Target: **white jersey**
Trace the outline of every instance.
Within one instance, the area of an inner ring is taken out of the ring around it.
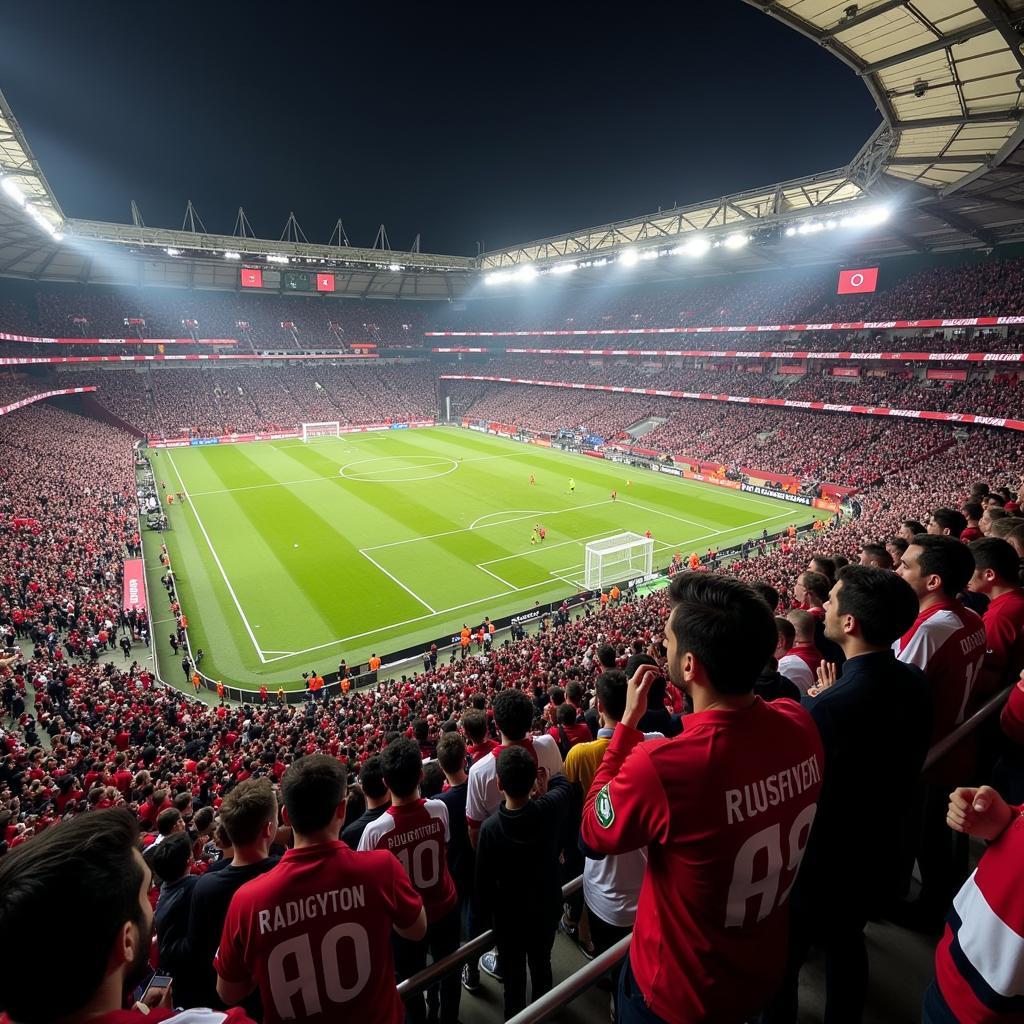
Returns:
[[[809,689],[816,684],[814,675],[806,661],[795,655],[786,655],[778,661],[778,672],[796,685],[800,690],[802,694],[806,694]]]
[[[499,747],[473,764],[469,770],[466,813],[468,822],[476,828],[499,808],[502,800],[497,781],[497,759],[503,747]],[[543,735],[530,738],[517,745],[523,746],[535,754],[538,767],[547,769],[549,777],[563,772],[563,761],[557,745],[551,736]]]

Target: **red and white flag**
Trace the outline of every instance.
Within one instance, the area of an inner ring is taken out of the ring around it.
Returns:
[[[333,292],[335,289],[335,276],[330,273],[317,273],[316,286],[318,292]]]
[[[877,286],[878,267],[840,270],[837,294],[871,293],[875,291]]]
[[[241,286],[248,288],[262,288],[262,270],[258,268],[247,268],[243,267],[240,271],[241,275]]]

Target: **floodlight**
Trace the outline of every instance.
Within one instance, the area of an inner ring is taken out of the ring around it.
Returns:
[[[573,263],[563,263],[561,264],[557,264],[552,267],[550,271],[551,273],[560,275],[569,273],[578,269],[577,264]]]
[[[227,259],[236,260],[241,258],[241,254],[237,252],[231,251],[225,251],[223,255]]]
[[[711,244],[704,236],[696,235],[682,244],[677,250],[683,254],[694,258],[702,256],[710,250]]]
[[[286,256],[270,253],[272,254],[267,254],[266,259],[270,262],[281,264],[285,264],[289,263],[289,258]]]
[[[635,248],[628,248],[621,251],[618,257],[618,262],[627,267],[636,265],[640,257]]]
[[[750,240],[750,236],[742,232],[739,232],[728,235],[724,240],[723,244],[727,249],[734,250],[739,249],[748,244]]]
[[[515,275],[517,279],[524,281],[533,281],[537,276],[537,270],[531,265],[524,265],[517,270]]]
[[[388,269],[393,272],[397,272],[403,270],[402,265],[397,263],[390,263]]]
[[[26,197],[12,177],[4,177],[0,182],[5,192],[19,205],[24,206],[26,202]]]
[[[174,248],[167,247],[169,248],[165,248],[165,253],[168,255],[173,257],[181,254],[181,250]]]
[[[793,226],[786,227],[785,234],[788,238],[789,237],[795,236],[797,232],[797,228]]]

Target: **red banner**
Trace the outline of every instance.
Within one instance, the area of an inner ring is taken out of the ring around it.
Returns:
[[[139,559],[126,559],[124,563],[123,576],[123,611],[129,611],[133,610],[144,611],[146,607],[144,571],[143,561]]]
[[[0,357],[0,365],[40,365],[106,362],[123,363],[138,362],[215,361],[238,360],[261,361],[274,360],[278,361],[315,360],[354,360],[379,359],[378,352],[360,352],[342,354],[330,353],[225,354],[211,354],[201,353],[180,355],[174,354],[109,355],[37,357]]]
[[[146,346],[165,345],[201,345],[232,346],[238,344],[236,340],[215,338],[211,339],[176,338],[150,339],[126,338],[47,338],[18,335],[0,332],[0,341],[39,344],[62,345],[142,345]]]
[[[258,268],[241,268],[240,273],[240,283],[243,288],[262,288],[262,270]]]
[[[318,292],[335,292],[335,275],[331,273],[320,273],[318,272],[316,276],[316,287]]]
[[[933,380],[956,381],[965,381],[967,378],[967,370],[955,370],[927,369],[925,378]]]
[[[561,336],[610,336],[676,334],[753,333],[776,333],[822,331],[874,330],[975,327],[988,327],[1024,324],[1024,316],[976,316],[961,318],[905,319],[871,322],[849,322],[784,324],[778,325],[732,325],[638,328],[560,329],[506,331],[455,331],[425,332],[425,337],[538,337]]]
[[[843,377],[860,377],[860,367],[833,367],[830,372],[832,376]],[[962,371],[966,374],[966,371]]]

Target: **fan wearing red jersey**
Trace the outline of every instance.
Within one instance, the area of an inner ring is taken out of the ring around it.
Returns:
[[[989,844],[974,873],[968,878],[953,901],[935,957],[936,977],[924,997],[922,1024],[1010,1024],[1024,1018],[1024,889],[1020,884],[1020,866],[1024,859],[1024,807],[1008,805],[996,790],[986,786],[979,788],[958,788],[951,794],[946,819],[950,829],[984,840]]]
[[[975,561],[975,570],[969,584],[971,592],[984,594],[990,601],[982,617],[986,635],[987,648],[977,686],[979,699],[983,700],[1017,679],[1024,668],[1024,590],[1018,583],[1020,561],[1015,550],[1006,540],[994,536],[974,540],[968,547]]]
[[[974,559],[968,547],[951,536],[920,534],[913,538],[896,570],[912,586],[919,600],[919,613],[912,627],[892,645],[898,659],[923,669],[930,687],[933,705],[933,744],[952,732],[969,714],[987,650],[985,628],[980,616],[962,605],[957,595],[965,590],[974,573]],[[962,742],[926,774],[927,789],[923,831],[917,855],[922,879],[921,898],[913,914],[926,927],[940,922],[958,885],[967,874],[967,842],[953,842],[944,822],[949,784],[973,773],[975,748],[972,742]]]
[[[286,1021],[325,1024],[343,1019],[401,1024],[405,1010],[395,988],[391,933],[416,942],[426,934],[426,917],[421,899],[398,860],[384,851],[361,854],[353,852],[337,838],[346,813],[347,783],[345,768],[333,757],[312,754],[292,763],[281,780],[285,822],[292,827],[296,842],[275,868],[242,886],[231,899],[214,965],[218,975],[217,992],[227,1005],[237,1004],[258,986],[264,1010],[264,1024],[282,1024]]]
[[[137,1024],[180,1021],[190,1024],[254,1024],[242,1011],[193,1010],[180,1014],[173,1010],[172,988],[149,990],[144,1008],[132,1004],[132,991],[146,977],[153,932],[153,913],[148,897],[153,875],[138,850],[138,822],[124,807],[90,812],[54,826],[0,859],[0,962],[6,966],[0,974],[0,1023],[10,1024]],[[54,922],[59,922],[62,956],[57,966],[50,957],[24,954],[52,946]]]
[[[767,704],[753,694],[755,683],[777,644],[777,629],[769,606],[752,588],[734,578],[711,574],[676,575],[669,588],[673,607],[665,628],[668,673],[673,682],[690,694],[694,708],[680,737],[643,742],[637,726],[646,710],[648,693],[659,670],[642,665],[629,682],[626,707],[590,788],[582,821],[582,840],[590,854],[618,854],[647,847],[648,867],[640,892],[632,946],[620,980],[617,1007],[620,1022],[713,1020],[718,1024],[739,1024],[761,1008],[779,987],[784,974],[788,936],[788,901],[809,836],[822,783],[823,751],[818,731],[810,715],[794,701],[783,699]]]
[[[366,826],[359,843],[359,851],[383,850],[392,852],[401,863],[423,901],[428,924],[426,938],[416,942],[401,940],[395,945],[399,980],[410,977],[425,967],[428,951],[435,962],[455,951],[459,943],[460,925],[456,888],[448,870],[447,845],[450,837],[447,807],[441,800],[427,800],[420,797],[423,766],[419,744],[413,739],[398,739],[389,745],[381,755],[384,780],[392,794],[391,808]],[[438,1018],[442,1024],[457,1024],[461,990],[459,974],[453,970],[441,981]],[[426,1020],[427,1013],[421,993],[406,1002],[408,1020],[416,1022]],[[430,992],[427,999],[433,1004],[436,993]]]

